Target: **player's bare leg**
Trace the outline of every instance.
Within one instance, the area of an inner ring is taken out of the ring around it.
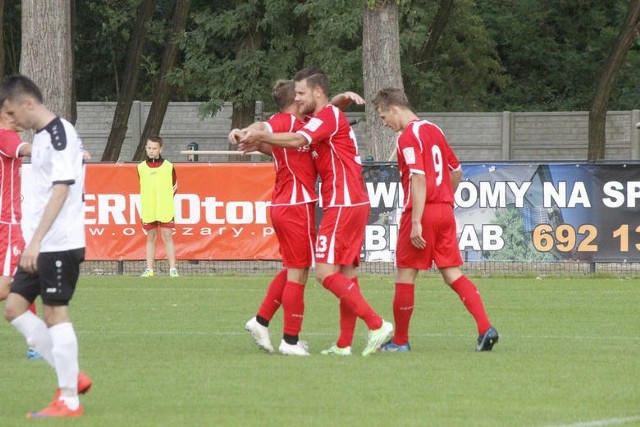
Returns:
[[[153,228],[145,231],[147,235],[146,248],[146,269],[144,273],[143,271],[142,277],[153,277],[155,256],[156,252],[157,238],[157,228]]]
[[[170,276],[177,277],[178,275],[176,267],[176,253],[173,235],[174,230],[171,228],[161,227],[161,236],[163,240],[165,247],[166,254],[170,269]]]

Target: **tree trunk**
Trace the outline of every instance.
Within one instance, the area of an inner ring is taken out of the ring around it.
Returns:
[[[45,104],[56,114],[68,120],[73,119],[72,108],[73,62],[73,48],[71,36],[71,0],[22,0],[21,22],[22,28],[22,44],[20,66],[20,73],[30,77],[41,89]]]
[[[617,73],[623,63],[627,53],[638,37],[640,14],[640,0],[630,0],[628,6],[627,12],[619,34],[614,43],[607,59],[601,68],[597,86],[589,110],[588,152],[587,159],[592,161],[605,159],[605,148],[606,144],[605,135],[607,106]]]
[[[189,14],[190,4],[190,0],[177,0],[175,10],[172,29],[164,52],[158,79],[152,102],[142,135],[132,161],[141,161],[145,155],[145,145],[149,136],[156,135],[160,135],[160,131],[172,92],[172,86],[166,79],[167,74],[174,66],[178,57],[180,36],[184,33],[185,28]]]
[[[102,156],[102,161],[118,161],[128,126],[128,122],[134,95],[137,84],[145,39],[148,28],[148,24],[151,20],[156,6],[157,0],[144,0],[140,5],[137,11],[137,16],[127,53],[125,69],[123,77],[122,89],[119,94],[111,129],[104,152]]]
[[[256,110],[255,104],[250,106],[244,106],[234,103],[232,113],[231,128],[243,128],[248,126],[256,120],[255,112]],[[238,161],[251,161],[251,156],[235,155],[229,156],[229,160]],[[237,145],[235,144],[229,143],[228,148],[230,151],[237,150]]]
[[[70,122],[75,125],[77,118],[77,93],[76,86],[75,71],[71,83],[71,109],[69,119]],[[70,37],[75,47],[76,9],[76,0],[70,0],[70,22],[71,32]],[[72,49],[71,54],[71,58],[72,64],[75,64],[75,49]]]
[[[365,3],[363,14],[363,67],[364,97],[368,102],[376,95],[379,90],[389,86],[404,89],[400,65],[400,57],[398,7],[396,0],[375,0],[375,4],[370,7]],[[366,134],[369,142],[368,153],[375,161],[387,161],[394,148],[395,135],[393,131],[384,127],[371,103],[367,102],[365,106]]]
[[[423,47],[421,57],[424,62],[429,62],[433,59],[438,42],[445,28],[454,5],[454,0],[440,0],[438,9],[433,24]]]

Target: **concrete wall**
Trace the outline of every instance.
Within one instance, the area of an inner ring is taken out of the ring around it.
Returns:
[[[586,159],[588,140],[588,112],[518,113],[498,112],[494,113],[419,113],[420,117],[427,119],[441,127],[461,161],[542,160],[559,160],[582,161]],[[186,150],[189,143],[193,141],[198,142],[200,150],[228,150],[227,135],[230,129],[232,109],[230,104],[226,104],[214,117],[201,118],[198,111],[199,103],[170,103],[161,131],[166,144],[164,156],[173,161],[184,161],[187,157],[179,154],[179,150]],[[640,160],[640,131],[633,126],[640,121],[640,110],[608,112],[606,131],[607,143],[606,160]],[[116,103],[78,103],[78,117],[76,125],[86,147],[92,153],[94,161],[99,161],[109,134]],[[120,157],[120,161],[131,161],[139,140],[150,106],[149,102],[134,102],[129,121],[129,126]],[[359,121],[354,128],[363,156],[367,155],[367,144],[363,122]],[[227,158],[201,156],[199,161],[227,161]],[[350,119],[362,119],[361,113],[347,113]]]

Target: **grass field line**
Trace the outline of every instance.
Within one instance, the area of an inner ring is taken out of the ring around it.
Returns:
[[[129,292],[133,293],[144,292],[171,292],[178,291],[182,293],[192,294],[201,293],[235,292],[257,294],[264,293],[268,284],[266,281],[264,288],[243,288],[234,286],[216,287],[182,287],[178,285],[170,289],[151,286],[119,287],[117,292]],[[636,290],[596,291],[602,295],[640,295],[640,287]],[[391,283],[388,289],[375,286],[365,288],[364,294],[377,294],[387,292],[394,287]],[[98,291],[111,292],[114,290],[103,286],[90,286],[81,286],[82,290],[94,292]],[[440,295],[443,293],[442,289],[426,289],[422,288],[419,293],[429,295]],[[576,290],[545,290],[545,292],[555,294],[573,294]],[[313,285],[307,285],[307,287],[321,287],[315,284]],[[530,294],[535,295],[535,290],[532,290]]]
[[[152,331],[145,330],[141,331],[90,330],[77,328],[75,331],[81,334],[96,335],[149,336],[241,336],[248,335],[248,332],[243,330],[241,324],[238,330],[228,331]],[[517,339],[536,340],[544,339],[549,340],[576,340],[580,341],[585,340],[614,341],[640,341],[640,337],[636,336],[576,336],[528,335],[517,335]],[[412,337],[441,338],[468,338],[470,335],[438,333],[412,333]],[[330,333],[306,332],[302,331],[302,338],[309,337],[331,337],[336,334]],[[7,330],[5,331],[0,331],[0,336],[15,334],[14,330]],[[271,330],[271,336],[278,336],[279,331]],[[509,339],[509,335],[501,334],[503,340]]]
[[[603,427],[608,426],[621,425],[635,422],[640,421],[640,415],[637,416],[619,417],[588,421],[574,423],[568,424],[560,424],[556,425],[546,426],[544,427]]]

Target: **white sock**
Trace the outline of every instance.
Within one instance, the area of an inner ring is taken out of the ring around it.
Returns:
[[[10,322],[25,338],[29,347],[37,351],[50,366],[54,368],[54,361],[52,353],[52,343],[50,334],[45,322],[31,311],[28,310]]]
[[[78,403],[77,394],[77,387],[79,371],[78,354],[78,344],[76,335],[71,322],[65,322],[52,326],[49,330],[52,343],[52,353],[55,364],[55,368],[58,380],[58,385],[61,391],[61,397],[66,402],[70,409],[77,409],[77,403],[75,407],[72,406],[74,399]],[[68,402],[66,398],[71,398]]]

